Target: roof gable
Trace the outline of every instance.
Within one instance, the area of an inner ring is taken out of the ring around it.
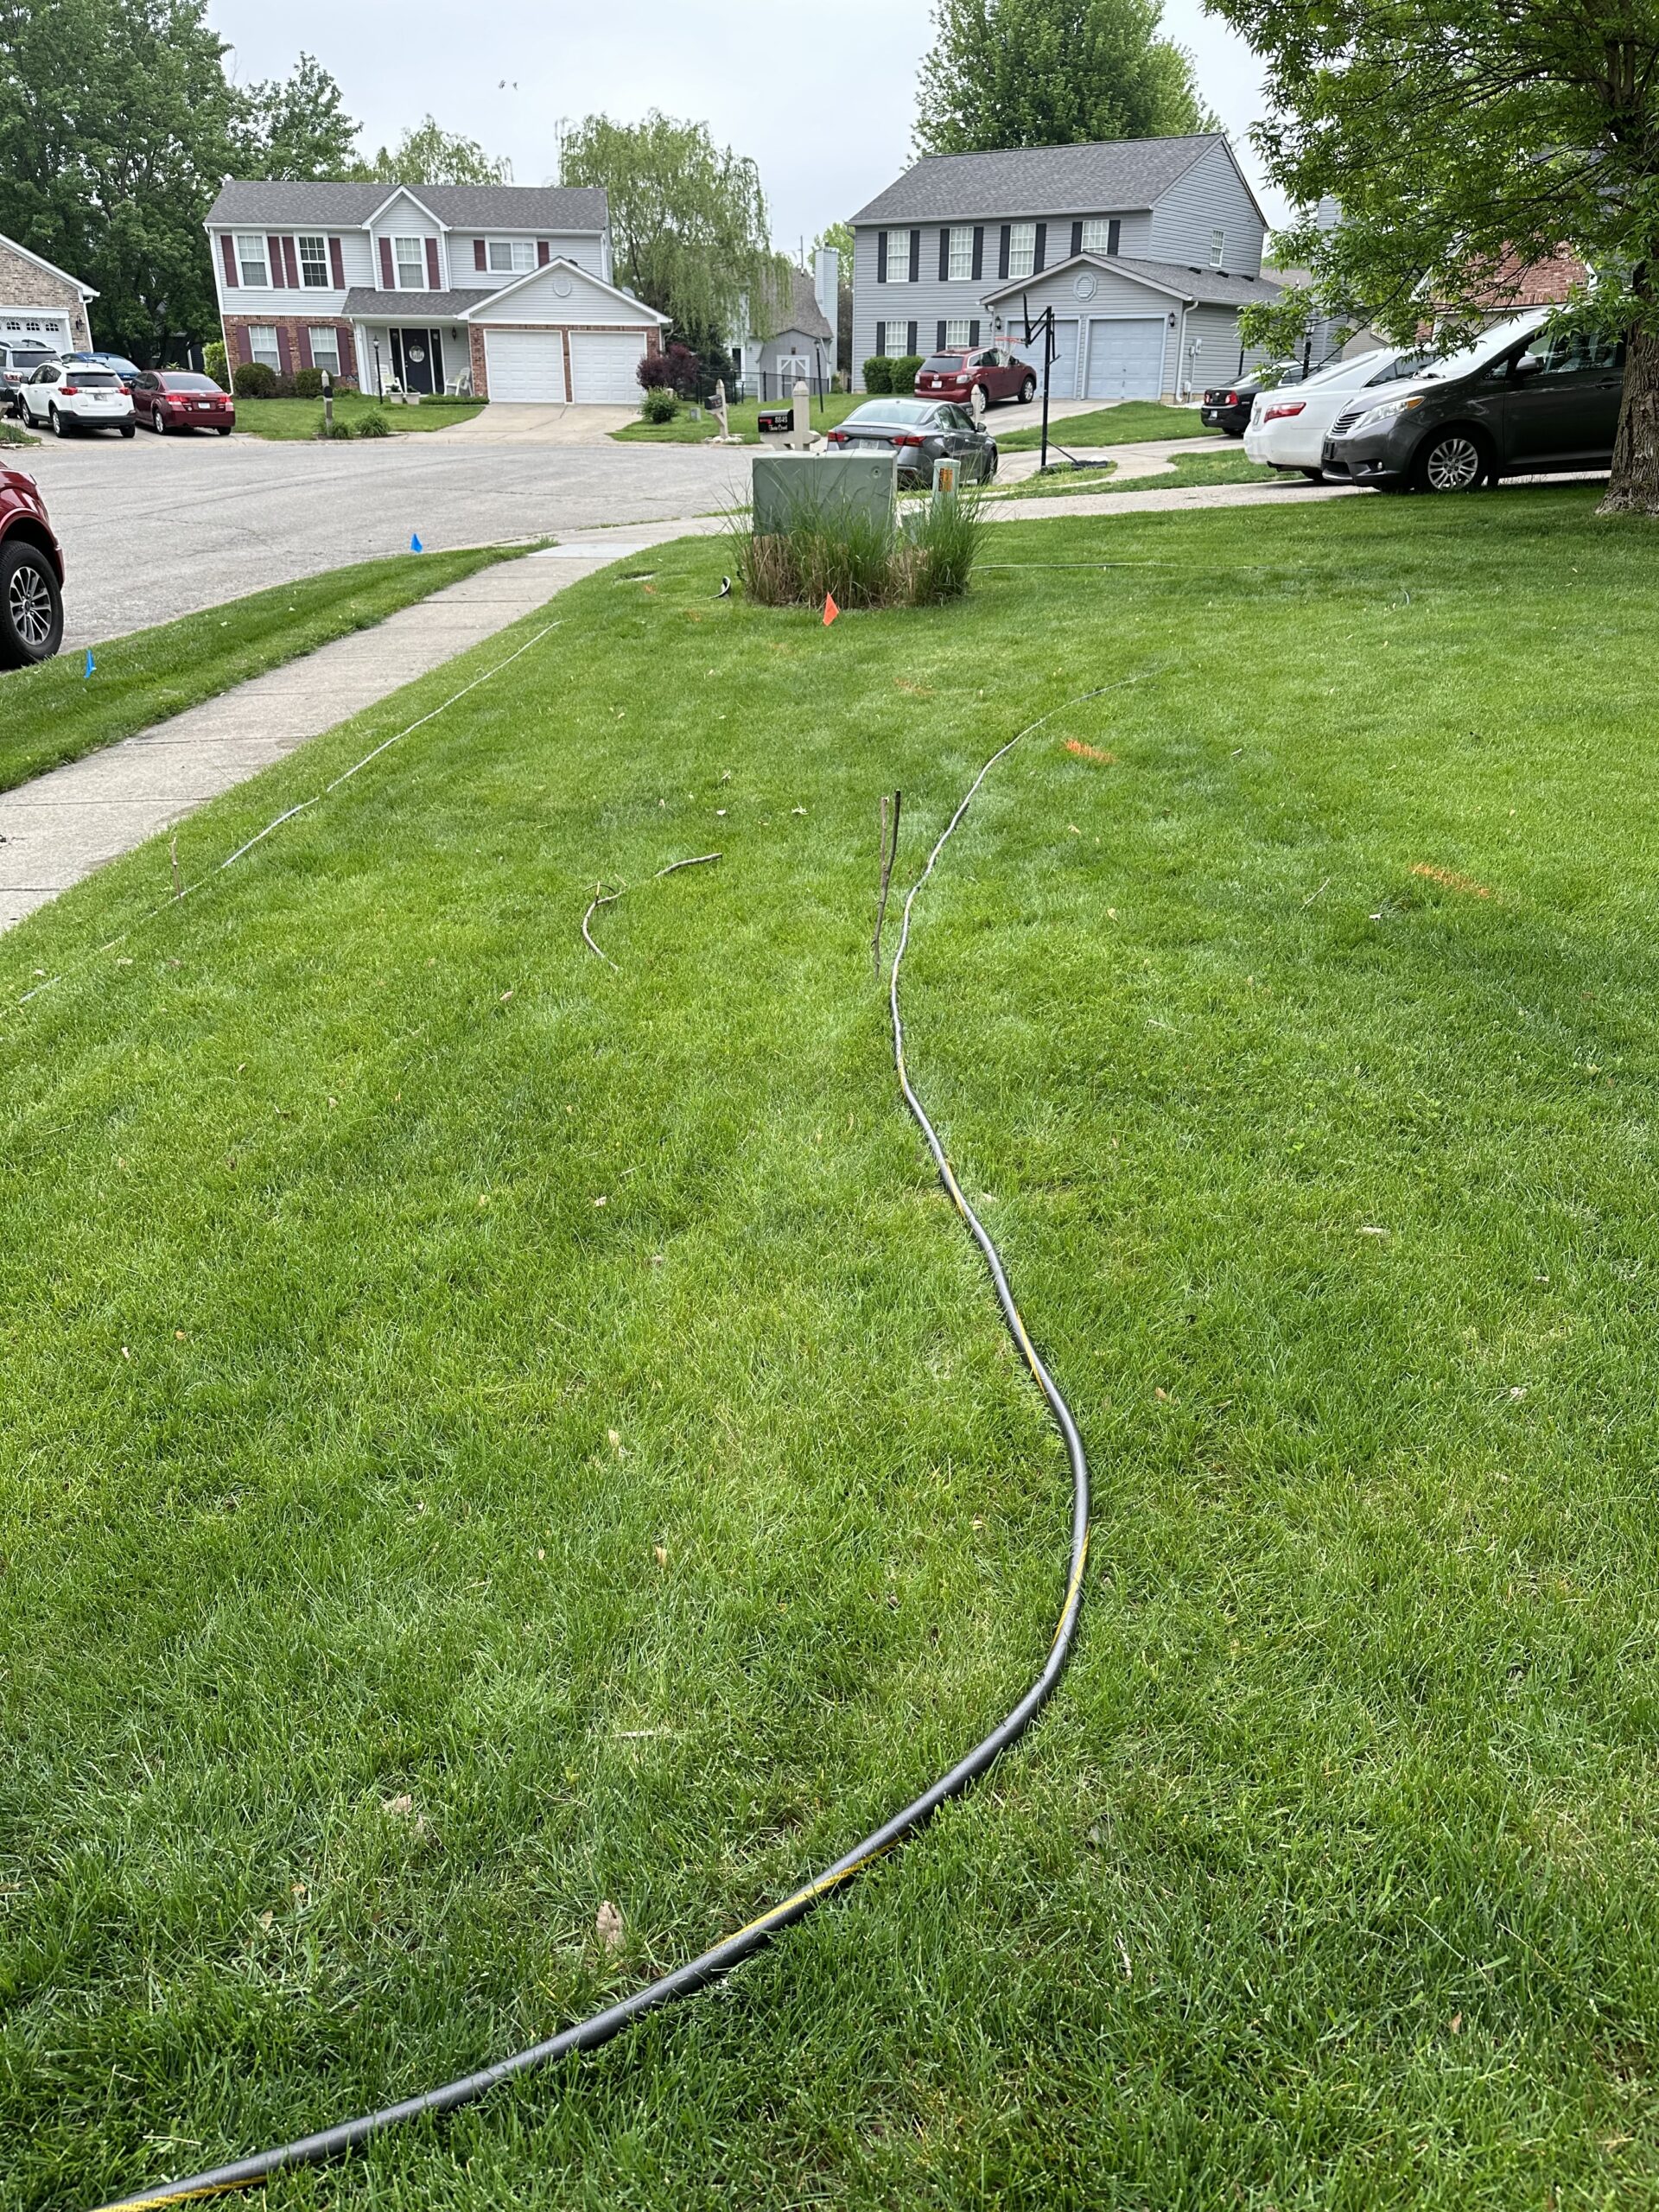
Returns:
[[[392,207],[401,200],[407,202],[429,220],[443,227],[441,218],[417,196],[413,187],[400,184],[391,188],[386,197],[365,220],[365,226],[378,223]]]
[[[1053,216],[1149,209],[1211,149],[1227,142],[1218,133],[925,156],[853,218],[854,224]]]
[[[1114,275],[1190,304],[1234,306],[1261,299],[1279,298],[1282,287],[1271,280],[1142,258],[1081,252],[1052,264],[1033,276],[1008,280],[980,296],[987,306],[1029,292],[1068,271],[1087,268]]]
[[[463,319],[475,322],[488,322],[537,309],[544,312],[549,321],[563,324],[587,315],[607,321],[666,327],[671,320],[639,299],[601,279],[569,259],[558,257],[481,298],[474,295]]]
[[[84,302],[100,296],[97,291],[43,257],[0,232],[0,245],[42,270],[69,284],[78,291]]]

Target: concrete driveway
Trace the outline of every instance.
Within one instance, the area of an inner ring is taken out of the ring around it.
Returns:
[[[132,441],[99,436],[44,443],[6,456],[37,478],[66,556],[66,645],[77,648],[322,569],[405,550],[415,533],[429,549],[552,536],[718,511],[747,499],[748,464],[742,452],[717,448],[455,442],[445,434],[423,433],[361,446],[216,438],[158,439],[142,432]]]
[[[465,423],[442,431],[419,434],[447,445],[522,444],[580,446],[605,445],[612,432],[639,418],[636,407],[598,404],[543,404],[493,402]]]

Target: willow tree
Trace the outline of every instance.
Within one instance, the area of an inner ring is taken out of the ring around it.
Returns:
[[[1310,270],[1310,294],[1287,302],[1283,318],[1312,309],[1408,341],[1429,323],[1450,340],[1472,334],[1532,264],[1569,251],[1587,267],[1559,319],[1623,340],[1626,349],[1623,404],[1605,510],[1659,513],[1659,0],[1206,0],[1266,60],[1268,118],[1253,134],[1272,181],[1300,208],[1328,210],[1295,224],[1274,241],[1274,258]],[[1285,334],[1258,315],[1257,342]]]
[[[672,320],[680,334],[699,344],[713,334],[736,333],[747,312],[754,321],[787,301],[788,264],[771,245],[768,211],[754,162],[716,145],[704,124],[679,122],[652,110],[639,124],[619,124],[601,116],[587,117],[563,141],[560,180],[567,185],[600,187],[607,191],[617,280]]]

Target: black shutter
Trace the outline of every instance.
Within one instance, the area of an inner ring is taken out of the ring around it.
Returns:
[[[918,330],[918,322],[912,319],[907,325],[906,353],[911,356],[916,356]]]
[[[938,276],[941,281],[948,280],[950,232],[949,227],[941,227],[939,236]]]
[[[913,283],[920,281],[920,249],[921,233],[919,229],[912,229],[910,234],[909,270],[909,281]]]
[[[983,276],[983,262],[984,231],[983,226],[976,226],[974,230],[971,269],[972,278],[976,281]]]
[[[1083,224],[1081,219],[1075,219],[1071,226],[1071,251],[1072,257],[1079,255],[1083,249]]]
[[[1119,252],[1121,226],[1118,219],[1111,219],[1109,226],[1108,256],[1117,256]]]
[[[937,324],[937,336],[935,351],[941,353],[944,351],[946,343],[946,323],[944,318],[940,318]]]
[[[969,343],[970,347],[977,347],[980,343],[981,325],[978,319],[971,319],[969,325]]]
[[[1043,222],[1038,222],[1035,227],[1033,261],[1033,274],[1041,273],[1046,264],[1046,254],[1047,226]]]
[[[1006,280],[1009,272],[1011,226],[1007,223],[1001,226],[1000,236],[998,279]]]
[[[877,232],[877,267],[876,276],[878,283],[886,283],[887,280],[887,234],[884,229]]]

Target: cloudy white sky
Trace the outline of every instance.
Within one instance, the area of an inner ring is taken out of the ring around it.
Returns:
[[[518,182],[541,182],[554,176],[560,120],[599,111],[632,120],[654,105],[677,117],[706,120],[717,138],[757,160],[772,212],[776,242],[789,250],[869,200],[907,165],[917,65],[931,41],[930,0],[842,0],[822,12],[783,0],[698,0],[675,10],[613,13],[593,0],[499,0],[457,7],[453,0],[212,0],[211,19],[234,48],[233,70],[241,79],[284,74],[301,49],[311,51],[335,75],[369,144],[389,142],[426,112],[511,159]],[[1260,74],[1249,50],[1192,0],[1166,0],[1166,29],[1196,55],[1203,92],[1229,129],[1260,190],[1244,135],[1260,109]],[[1270,219],[1283,209],[1262,195]]]

